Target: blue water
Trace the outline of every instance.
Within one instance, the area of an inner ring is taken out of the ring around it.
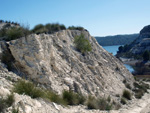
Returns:
[[[132,68],[133,67],[127,64],[124,64],[125,66],[131,73],[134,72],[134,69]]]
[[[118,50],[118,47],[121,45],[116,45],[114,46],[103,46],[104,49],[108,51],[108,52],[114,54],[112,55],[116,55]]]
[[[119,47],[121,45],[117,45],[113,46],[103,46],[104,49],[108,51],[108,52],[114,54],[112,55],[116,55]],[[124,64],[127,69],[131,72],[135,71],[134,70],[130,65],[126,64]]]

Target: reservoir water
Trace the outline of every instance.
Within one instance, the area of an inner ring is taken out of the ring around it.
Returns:
[[[118,47],[121,45],[116,45],[114,46],[103,46],[104,49],[108,51],[108,52],[114,54],[112,55],[116,55],[118,50]]]
[[[121,45],[116,45],[114,46],[103,46],[104,49],[108,51],[108,52],[114,54],[112,55],[116,55],[118,50],[118,47]],[[134,70],[130,65],[124,64],[127,69],[131,72],[135,71]]]

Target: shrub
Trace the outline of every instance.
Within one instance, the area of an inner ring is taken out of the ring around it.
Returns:
[[[49,99],[49,100],[58,104],[65,105],[67,105],[66,101],[58,95],[53,92],[49,91],[45,91],[45,95],[44,98]]]
[[[85,102],[85,98],[81,95],[78,94],[71,91],[64,91],[63,94],[63,98],[66,102],[68,105],[74,105],[83,104]]]
[[[120,102],[123,104],[126,104],[127,103],[125,98],[123,97],[122,97]]]
[[[2,111],[7,108],[8,107],[9,107],[13,104],[14,100],[14,94],[12,92],[9,96],[8,94],[7,97],[5,99],[3,98],[0,99],[0,112],[4,112]]]
[[[0,37],[4,37],[6,34],[6,29],[1,29],[0,32]]]
[[[0,112],[4,112],[3,111],[6,107],[5,103],[3,99],[0,99]]]
[[[88,97],[87,105],[88,109],[98,109],[97,103],[95,98],[91,96]]]
[[[50,34],[61,30],[65,30],[66,28],[63,24],[55,23],[51,24],[49,23],[45,25],[40,24],[36,25],[33,29],[32,32],[37,34],[44,33],[49,33]]]
[[[71,30],[80,30],[80,31],[84,30],[84,28],[79,26],[77,27],[73,26],[69,26],[68,29]]]
[[[32,32],[38,34],[43,33],[47,33],[48,32],[48,28],[47,30],[46,28],[43,24],[39,24],[37,25],[33,28]]]
[[[94,97],[90,96],[89,97],[87,103],[88,110],[89,109],[94,109],[107,110],[111,110],[112,108],[112,103],[110,102],[111,98],[110,100],[108,96],[108,99],[102,98],[95,99]]]
[[[132,89],[130,85],[130,84],[127,83],[125,84],[126,88],[131,89]]]
[[[69,103],[66,103],[66,101],[58,95],[53,92],[48,90],[48,91],[43,89],[37,88],[33,83],[23,80],[21,80],[17,82],[14,86],[14,87],[13,91],[19,94],[24,94],[30,96],[32,98],[36,98],[40,97],[44,99],[47,99],[51,101],[56,103],[65,105]]]
[[[13,107],[12,109],[12,113],[19,113],[19,108],[17,108],[17,109]]]
[[[14,94],[12,92],[9,96],[8,94],[7,97],[5,100],[6,105],[9,107],[13,104],[14,100]]]
[[[8,41],[20,38],[26,36],[30,34],[30,30],[29,32],[28,28],[22,27],[11,27],[7,29],[4,28],[0,30],[0,37],[5,37],[4,40]]]
[[[74,43],[77,49],[83,54],[87,52],[92,50],[92,48],[90,42],[86,39],[85,38],[83,34],[79,35],[81,36],[76,36],[74,40]]]
[[[111,110],[112,108],[112,104],[111,104],[104,98],[99,98],[98,101],[98,106],[100,110]]]
[[[124,90],[123,93],[123,95],[122,96],[127,99],[130,100],[131,100],[131,94],[128,90]]]
[[[43,90],[40,89],[36,87],[35,86],[33,83],[27,81],[21,80],[17,82],[14,86],[14,92],[18,93],[19,94],[23,94],[31,96],[31,98],[34,98],[43,97],[44,93]]]
[[[141,83],[134,82],[134,87],[133,91],[135,92],[135,96],[138,100],[139,99],[145,94],[143,93],[149,92],[146,90],[150,88],[149,85],[144,83],[145,82],[139,82]]]
[[[21,29],[19,28],[13,27],[9,29],[6,31],[6,34],[8,38],[6,40],[8,41],[13,40],[18,38],[23,37],[24,34],[23,33]]]

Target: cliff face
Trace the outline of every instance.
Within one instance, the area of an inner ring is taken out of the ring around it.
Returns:
[[[145,50],[149,50],[150,52],[150,25],[147,26],[146,26],[140,31],[140,35],[139,36],[131,45],[132,47],[129,51],[134,54],[142,54]]]
[[[61,94],[63,90],[73,90],[76,92],[81,93],[85,95],[91,94],[97,96],[110,95],[114,96],[117,94],[122,94],[122,91],[126,88],[122,81],[125,80],[130,83],[134,82],[133,81],[133,77],[120,61],[115,57],[102,48],[97,42],[87,31],[69,30],[64,30],[50,35],[48,34],[38,34],[40,35],[32,34],[25,38],[25,37],[15,40],[8,42],[8,46],[12,55],[15,60],[14,64],[17,70],[32,80],[45,86],[46,87],[51,89]],[[85,38],[89,40],[92,46],[92,51],[87,53],[84,55],[77,51],[75,47],[73,42],[75,36],[79,35],[82,33],[84,34]]]

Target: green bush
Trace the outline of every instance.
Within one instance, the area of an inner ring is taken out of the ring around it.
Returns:
[[[77,27],[73,26],[69,26],[68,29],[71,30],[80,30],[80,31],[84,30],[84,28],[79,26]]]
[[[5,98],[0,98],[0,112],[3,112],[3,110],[9,107],[13,104],[14,100],[14,94],[12,92],[10,95],[6,95],[8,96],[4,99]]]
[[[44,96],[44,94],[43,90],[40,89],[36,87],[35,86],[33,83],[27,81],[21,80],[17,82],[14,86],[14,92],[15,92],[19,94],[23,94],[28,95],[32,98],[44,97],[42,96]]]
[[[138,100],[139,99],[145,94],[143,93],[149,92],[146,90],[150,88],[148,84],[146,84],[143,82],[137,83],[139,82],[134,82],[133,86],[134,84],[134,88],[133,91],[135,92],[135,96]]]
[[[27,36],[28,35],[30,34],[30,30],[29,32],[28,28],[22,27],[11,27],[7,29],[4,28],[0,30],[0,37],[3,38],[1,37],[5,38],[3,40],[9,41],[12,40]]]
[[[19,108],[17,108],[17,109],[13,107],[12,109],[12,113],[19,113]]]
[[[132,89],[130,85],[130,84],[127,83],[125,84],[126,88],[131,89]]]
[[[36,25],[32,30],[32,32],[37,34],[44,33],[49,33],[50,34],[61,30],[65,30],[67,28],[62,24],[57,23],[53,23],[51,24],[49,23],[45,25],[40,24]]]
[[[98,107],[97,102],[95,98],[91,96],[88,97],[87,105],[88,109],[98,109]]]
[[[45,99],[49,99],[49,100],[58,104],[65,105],[67,105],[67,102],[61,97],[53,92],[49,91],[45,91],[45,96],[44,97]]]
[[[102,98],[95,99],[94,97],[90,96],[89,97],[87,103],[88,110],[89,109],[94,109],[107,110],[111,110],[113,106],[112,105],[110,97],[106,98],[108,99]]]
[[[38,34],[43,33],[47,33],[48,31],[49,30],[45,28],[47,27],[43,26],[45,25],[40,24],[36,25],[33,29],[32,32]]]
[[[123,96],[120,101],[122,104],[126,104],[127,102],[125,98]]]
[[[128,90],[124,90],[123,93],[122,97],[127,98],[125,99],[131,100],[131,94]]]
[[[68,105],[75,105],[84,104],[85,100],[85,98],[81,95],[78,94],[71,91],[64,91],[63,94],[63,99],[65,100]]]
[[[91,44],[90,44],[89,40],[86,39],[82,33],[80,36],[76,36],[74,40],[74,43],[77,49],[83,54],[87,52],[92,50]]]
[[[14,87],[13,91],[19,94],[24,94],[30,96],[32,98],[40,98],[38,97],[45,99],[49,100],[49,101],[64,105],[67,105],[66,101],[58,95],[51,91],[38,88],[32,83],[24,80],[21,80],[17,82],[14,86]]]
[[[98,106],[100,110],[111,110],[112,108],[112,104],[111,104],[104,98],[99,98],[98,102]]]

